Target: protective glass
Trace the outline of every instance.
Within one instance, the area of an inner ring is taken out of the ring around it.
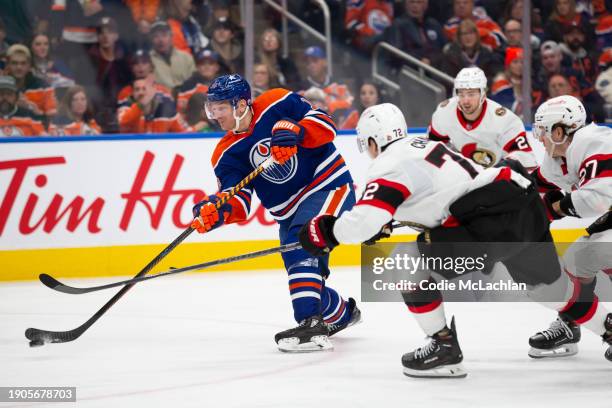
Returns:
[[[217,120],[218,118],[232,114],[232,107],[230,101],[216,101],[212,102],[208,101],[205,104],[205,111],[208,119]]]

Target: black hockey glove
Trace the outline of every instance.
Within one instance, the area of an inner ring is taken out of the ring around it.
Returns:
[[[544,204],[546,209],[547,215],[550,221],[560,219],[565,216],[556,212],[553,208],[553,203],[560,201],[566,196],[561,190],[552,190],[547,192],[546,192],[542,198]]]
[[[378,233],[369,239],[363,242],[363,244],[370,246],[376,244],[376,242],[382,239],[389,238],[391,235],[393,231],[392,222],[388,222],[390,223],[384,225]]]
[[[324,214],[316,217],[304,224],[299,233],[299,240],[304,250],[311,254],[311,255],[319,257],[327,254],[335,247],[339,244],[333,234],[333,227],[336,220],[336,217]]]
[[[612,209],[601,216],[597,219],[590,225],[586,229],[586,230],[590,236],[596,233],[605,231],[612,228]],[[612,275],[611,278],[612,280]]]

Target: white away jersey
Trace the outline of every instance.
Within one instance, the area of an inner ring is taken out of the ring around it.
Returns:
[[[537,166],[536,160],[528,141],[523,123],[516,114],[488,98],[484,100],[481,115],[474,122],[467,122],[457,105],[458,101],[456,96],[439,104],[432,117],[428,131],[430,139],[450,144],[456,150],[464,155],[487,168],[507,157],[518,160],[527,168],[533,168]]]
[[[578,216],[583,217],[598,216],[609,210],[612,205],[612,129],[591,124],[575,132],[566,154],[566,158],[552,158],[546,153],[541,165],[536,174],[539,186],[545,186],[544,190],[557,187],[567,192],[571,192],[571,200]]]
[[[334,235],[340,243],[357,243],[365,241],[379,232],[382,227],[393,219],[400,221],[408,221],[432,228],[437,226],[444,225],[451,221],[449,209],[451,204],[466,193],[491,182],[503,171],[499,168],[484,169],[446,147],[444,143],[421,138],[404,138],[393,143],[371,163],[367,175],[367,180],[363,195],[351,210],[343,213],[336,222],[333,229]],[[529,182],[512,171],[512,179],[518,177],[522,178],[521,182]],[[503,169],[510,174],[508,167]]]

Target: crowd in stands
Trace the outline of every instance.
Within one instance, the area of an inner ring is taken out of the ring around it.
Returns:
[[[245,72],[244,32],[238,0],[0,0],[0,136],[68,135],[90,135],[104,133],[196,132],[220,130],[202,110],[209,83],[218,75]],[[484,70],[489,80],[489,97],[522,116],[523,110],[523,61],[522,26],[523,0],[326,0],[331,10],[334,54],[333,77],[328,76],[329,62],[323,44],[308,40],[292,23],[288,28],[293,42],[288,56],[283,54],[280,15],[262,2],[257,5],[264,11],[256,24],[255,64],[251,81],[254,97],[272,88],[283,87],[296,91],[333,116],[339,129],[353,129],[363,109],[394,97],[370,78],[371,51],[382,40],[453,77],[464,67],[476,65]],[[612,21],[612,0],[531,0],[532,105],[536,107],[553,96],[571,94],[583,100],[593,121],[612,121]],[[321,15],[309,0],[288,0],[289,10],[317,29],[323,29]],[[397,74],[404,62],[391,57],[387,62],[390,78]]]

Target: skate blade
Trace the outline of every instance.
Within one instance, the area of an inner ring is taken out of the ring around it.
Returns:
[[[455,364],[453,365],[447,365],[427,370],[416,370],[405,367],[404,366],[403,370],[404,375],[415,378],[465,378],[468,373],[461,364]]]
[[[549,358],[567,357],[575,355],[578,351],[578,347],[577,343],[570,343],[551,349],[539,349],[531,347],[528,353],[529,357],[536,359]]]
[[[333,345],[327,336],[313,336],[309,342],[300,343],[297,337],[282,339],[278,342],[278,347],[280,351],[288,353],[306,353],[320,351],[329,351],[333,350]]]

